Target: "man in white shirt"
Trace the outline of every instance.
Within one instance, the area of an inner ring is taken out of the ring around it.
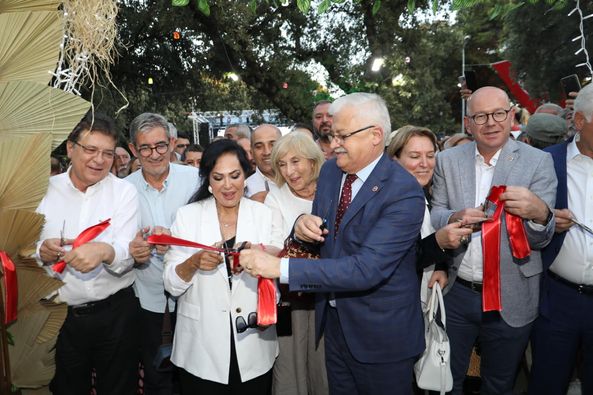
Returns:
[[[271,154],[274,143],[282,137],[281,131],[276,126],[268,124],[262,124],[255,129],[251,135],[251,140],[252,154],[256,164],[256,172],[246,180],[246,196],[250,198],[256,193],[269,191],[269,184],[275,185],[273,181],[273,171],[271,163]]]
[[[583,359],[581,375],[583,394],[593,394],[593,235],[590,230],[593,226],[593,85],[588,85],[578,95],[574,105],[574,123],[578,133],[568,141],[545,149],[552,154],[559,183],[556,199],[556,231],[551,242],[542,252],[544,271],[540,304],[540,315],[535,323],[532,335],[533,359],[532,375],[529,387],[529,394],[565,394],[572,375],[579,350]]]
[[[130,252],[137,264],[135,271],[137,278],[134,287],[141,304],[140,315],[140,323],[142,330],[138,334],[141,344],[141,360],[144,366],[144,390],[146,395],[158,394],[167,395],[172,393],[172,372],[157,372],[152,364],[162,341],[162,333],[166,299],[163,281],[163,256],[167,249],[165,246],[154,248],[145,241],[145,235],[149,233],[160,234],[169,234],[169,229],[174,220],[178,208],[186,204],[201,184],[198,168],[170,163],[171,152],[174,148],[174,140],[169,132],[167,120],[159,114],[143,113],[134,119],[129,127],[130,141],[129,148],[139,160],[141,164],[141,170],[130,175],[126,180],[134,184],[138,192],[142,228],[130,244]],[[174,301],[169,301],[170,311],[174,310]]]
[[[542,264],[539,250],[550,241],[554,228],[553,214],[550,208],[554,203],[557,183],[550,155],[509,138],[514,112],[506,92],[494,87],[485,87],[475,91],[469,99],[465,121],[468,132],[474,136],[475,141],[439,153],[434,175],[431,218],[435,229],[439,229],[449,223],[462,220],[467,224],[476,223],[475,230],[469,241],[453,252],[454,261],[449,270],[449,284],[445,290],[446,324],[451,346],[451,368],[454,382],[452,394],[462,394],[463,384],[474,342],[480,338],[482,394],[511,395],[518,366],[528,341],[532,323],[537,316],[537,312]],[[486,216],[483,205],[491,187],[501,185],[507,186],[498,204],[503,206],[499,231],[489,232],[486,238],[479,224]],[[518,216],[518,225],[524,229],[525,237],[509,239],[506,213]],[[511,241],[521,239],[524,247],[530,254],[519,261],[511,251]],[[497,271],[483,270],[485,257],[496,262],[491,266]],[[482,301],[491,295],[500,302],[491,305]],[[483,279],[486,284],[496,283],[497,287],[485,287],[483,296]],[[488,241],[493,241],[492,245],[481,248]]]
[[[96,113],[86,115],[68,136],[67,151],[71,166],[66,173],[51,177],[47,193],[36,210],[46,218],[38,243],[37,256],[45,266],[63,260],[67,265],[60,277],[65,284],[59,289],[59,300],[68,304],[68,312],[56,344],[56,372],[49,389],[55,394],[89,394],[92,368],[97,371],[96,389],[98,394],[135,394],[138,363],[138,346],[137,335],[140,330],[137,319],[138,305],[132,287],[135,277],[132,270],[133,260],[128,253],[128,245],[138,226],[138,203],[136,191],[132,185],[110,173],[114,159],[117,134],[113,121],[104,115]],[[83,230],[110,218],[110,226],[92,240],[71,250],[73,241]]]

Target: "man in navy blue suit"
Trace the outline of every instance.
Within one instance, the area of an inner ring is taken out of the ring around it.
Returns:
[[[316,331],[318,340],[324,333],[328,380],[331,394],[391,394],[410,394],[414,361],[424,349],[423,325],[419,300],[418,280],[415,271],[415,247],[424,213],[424,196],[418,183],[408,172],[383,153],[386,137],[391,129],[389,114],[383,100],[375,94],[353,93],[337,100],[329,107],[333,118],[331,146],[337,157],[325,163],[321,171],[311,215],[302,215],[295,224],[295,235],[301,241],[320,244],[321,260],[281,259],[254,250],[242,251],[241,264],[250,275],[272,278],[288,283],[291,291],[316,292]]]
[[[529,387],[529,394],[566,394],[568,385],[571,378],[579,349],[583,355],[582,394],[593,394],[593,235],[584,227],[576,225],[575,220],[593,229],[593,85],[588,85],[579,93],[575,102],[574,124],[578,132],[573,139],[545,149],[552,154],[558,182],[555,211],[556,223],[554,238],[542,252],[544,272],[540,298],[540,315],[535,324],[532,335],[533,357],[532,375]]]

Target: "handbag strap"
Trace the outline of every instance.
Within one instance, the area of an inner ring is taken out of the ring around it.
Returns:
[[[162,335],[162,344],[171,344],[173,335],[172,330],[171,320],[171,316],[169,308],[169,294],[165,291],[166,300],[165,307],[165,311],[163,316]]]
[[[431,296],[429,302],[429,322],[432,322],[436,317],[437,312],[440,310],[441,316],[441,321],[444,328],[446,329],[446,314],[445,310],[444,301],[441,288],[439,283],[435,282],[433,286]]]

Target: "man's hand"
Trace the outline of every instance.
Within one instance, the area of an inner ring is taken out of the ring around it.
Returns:
[[[148,226],[139,230],[136,235],[134,239],[130,242],[129,247],[129,252],[134,259],[138,263],[143,264],[148,262],[151,255],[152,246],[144,240],[144,236],[150,229]]]
[[[258,276],[275,279],[280,277],[280,258],[268,254],[258,249],[241,250],[240,257],[240,264],[248,274],[255,277]]]
[[[164,227],[160,226],[154,226],[152,234],[157,235],[162,235],[160,234],[169,235],[170,237],[171,233],[170,230]],[[162,255],[163,255],[168,251],[169,247],[168,245],[163,245],[158,244],[156,247],[157,254]]]
[[[312,215],[307,214],[299,217],[295,225],[295,235],[299,240],[310,243],[315,242],[324,242],[324,235],[326,235],[330,232],[326,229],[321,230],[320,226],[321,226],[323,222],[322,218]]]
[[[462,99],[467,100],[471,95],[473,93],[472,90],[469,89],[465,87],[462,87],[460,90],[460,95]]]
[[[112,246],[103,242],[88,242],[70,251],[65,254],[63,260],[79,272],[86,273],[91,271],[104,262],[108,263],[112,262],[115,256],[115,252]]]
[[[451,223],[440,229],[436,232],[435,236],[437,243],[441,249],[454,249],[458,248],[464,242],[468,240],[472,233],[473,229],[464,225],[463,221]]]
[[[468,208],[455,212],[449,219],[448,223],[451,224],[456,222],[460,222],[463,224],[479,224],[486,216],[482,206],[474,208]],[[475,231],[480,230],[480,227],[474,226],[471,228]]]
[[[513,186],[507,186],[506,191],[500,195],[500,200],[504,202],[504,207],[507,212],[518,216],[524,219],[531,220],[545,226],[549,211],[546,203],[525,187]]]
[[[40,247],[39,254],[41,259],[44,264],[48,264],[59,261],[63,257],[66,252],[61,243],[61,238],[52,238],[50,239],[45,239]]]
[[[564,232],[574,225],[574,223],[571,218],[572,218],[572,214],[569,209],[560,209],[562,210],[555,209],[554,211],[556,223],[555,221],[555,232],[560,233]]]

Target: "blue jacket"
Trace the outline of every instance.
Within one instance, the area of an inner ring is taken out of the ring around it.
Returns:
[[[419,355],[424,350],[424,334],[419,295],[419,286],[415,268],[416,251],[415,244],[418,238],[425,207],[424,195],[416,179],[397,163],[384,154],[351,203],[342,220],[339,234],[334,239],[334,223],[340,195],[342,172],[334,160],[326,162],[322,168],[313,205],[313,214],[327,219],[329,232],[321,249],[321,260],[290,259],[289,280],[291,291],[311,291],[319,293],[316,304],[316,331],[318,340],[323,331],[328,306],[327,295],[331,292],[335,294],[337,311],[346,342],[353,357],[362,363],[379,363],[394,362]]]

